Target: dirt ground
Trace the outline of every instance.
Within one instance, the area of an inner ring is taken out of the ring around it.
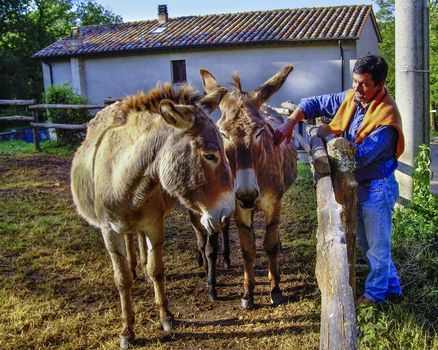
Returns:
[[[0,310],[0,349],[118,349],[118,333],[121,328],[118,293],[113,282],[110,260],[105,251],[99,232],[78,217],[71,199],[69,184],[70,159],[47,156],[24,156],[0,155]],[[152,285],[142,278],[136,279],[133,292],[136,314],[136,349],[317,349],[319,345],[319,296],[314,275],[315,247],[314,233],[316,220],[312,213],[313,198],[310,181],[301,177],[283,199],[284,209],[281,232],[283,250],[280,259],[284,303],[276,307],[270,306],[266,256],[262,248],[263,216],[258,214],[256,223],[257,251],[255,308],[249,311],[240,309],[240,299],[242,291],[243,270],[237,233],[234,224],[230,233],[232,266],[229,270],[222,268],[222,257],[218,258],[218,301],[210,303],[202,269],[196,265],[196,240],[185,209],[178,205],[166,222],[165,264],[166,270],[166,292],[177,323],[172,334],[165,334],[160,328],[157,311],[154,306]]]

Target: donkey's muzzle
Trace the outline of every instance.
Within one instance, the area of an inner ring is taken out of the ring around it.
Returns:
[[[258,190],[253,190],[251,191],[237,192],[236,195],[237,200],[239,201],[239,205],[243,208],[248,209],[253,209],[255,205],[255,202],[259,194]]]
[[[221,202],[221,205],[206,212],[205,211],[201,217],[201,223],[206,229],[210,233],[220,230],[224,226],[229,222],[230,215],[234,212],[235,206],[234,193],[231,191],[229,196],[227,196],[226,200]]]

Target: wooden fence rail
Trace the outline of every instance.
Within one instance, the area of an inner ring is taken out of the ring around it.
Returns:
[[[32,117],[26,116],[12,116],[0,117],[0,121],[29,121],[30,125],[33,129],[33,138],[36,151],[41,151],[38,136],[38,128],[49,128],[75,130],[86,130],[87,126],[84,124],[71,124],[49,123],[45,123],[39,122],[41,110],[53,109],[80,110],[101,109],[105,107],[105,105],[89,104],[76,105],[72,104],[35,104],[35,100],[0,100],[0,106],[5,106],[9,107],[18,106],[23,106],[32,111]]]
[[[0,106],[27,106],[25,107],[32,105],[37,101],[34,100],[0,100]]]

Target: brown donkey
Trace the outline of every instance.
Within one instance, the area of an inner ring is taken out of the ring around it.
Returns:
[[[172,329],[172,316],[168,309],[168,302],[164,292],[163,242],[164,238],[164,218],[177,200],[202,217],[201,223],[209,231],[218,230],[234,210],[235,201],[230,170],[226,161],[222,140],[216,127],[208,116],[218,105],[227,89],[216,89],[202,98],[189,85],[175,91],[169,84],[153,89],[146,94],[141,93],[114,104],[100,111],[88,125],[87,137],[75,154],[71,172],[71,184],[74,201],[80,214],[91,224],[101,229],[106,248],[112,260],[115,283],[120,294],[123,328],[120,340],[121,347],[125,349],[134,338],[134,312],[131,292],[135,259],[132,234],[137,233],[143,264],[147,253],[147,267],[143,266],[153,282],[155,294],[155,302],[160,312],[160,321],[165,332]]]
[[[237,74],[233,74],[233,89],[226,94],[219,105],[222,115],[217,124],[223,137],[226,154],[230,165],[234,180],[234,190],[236,194],[236,202],[235,219],[238,229],[240,242],[244,263],[244,292],[242,298],[242,307],[247,308],[253,307],[254,301],[253,293],[255,285],[254,269],[256,253],[255,238],[253,228],[254,211],[258,209],[264,212],[266,220],[266,232],[264,238],[263,245],[269,259],[268,275],[271,286],[271,302],[276,305],[282,301],[282,295],[279,284],[280,280],[278,257],[280,249],[279,228],[282,196],[296,179],[296,168],[297,156],[295,147],[291,144],[284,143],[277,147],[273,142],[273,128],[267,118],[263,117],[259,110],[264,102],[280,89],[293,68],[290,64],[281,69],[277,73],[258,88],[250,92],[246,92],[242,90],[240,79]],[[205,91],[212,92],[221,87],[212,74],[201,68],[200,73]],[[228,240],[226,231],[223,242]]]

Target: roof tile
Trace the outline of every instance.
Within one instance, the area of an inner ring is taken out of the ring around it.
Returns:
[[[194,47],[259,44],[272,42],[285,43],[314,40],[334,40],[344,39],[357,40],[366,20],[371,14],[373,21],[375,21],[371,5],[356,5],[328,7],[289,9],[195,16],[189,16],[170,18],[165,24],[159,24],[157,20],[153,20],[94,26],[80,27],[80,38],[75,40],[69,37],[57,41],[33,55],[34,58],[63,57],[104,53],[116,53],[140,51],[150,51],[166,48],[170,49]]]

